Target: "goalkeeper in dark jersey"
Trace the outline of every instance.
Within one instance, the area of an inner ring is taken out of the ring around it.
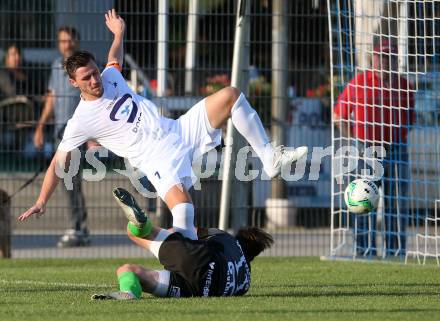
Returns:
[[[122,300],[139,299],[143,291],[161,297],[198,297],[243,295],[249,290],[251,279],[251,268],[250,264],[255,257],[273,244],[273,239],[269,234],[258,228],[244,228],[239,230],[235,237],[223,231],[216,229],[197,229],[199,240],[193,240],[186,238],[179,232],[173,232],[153,226],[151,221],[140,208],[131,194],[122,188],[116,188],[113,192],[115,198],[124,211],[129,222],[127,228],[129,238],[142,247],[151,251],[165,268],[164,270],[152,270],[139,265],[125,264],[117,269],[120,291],[103,294],[96,294],[92,295],[92,300],[102,300],[111,299]]]

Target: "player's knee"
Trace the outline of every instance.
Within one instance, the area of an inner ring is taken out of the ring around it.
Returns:
[[[235,87],[230,86],[225,88],[224,87],[225,94],[228,98],[228,102],[230,103],[226,104],[231,107],[232,107],[239,97],[241,93],[239,89]]]
[[[218,93],[221,94],[221,99],[222,103],[220,104],[222,107],[230,112],[235,103],[239,97],[240,95],[240,90],[234,87],[229,86],[231,87],[225,87]]]
[[[134,236],[128,227],[127,228],[127,236],[132,240],[138,237],[135,236],[135,234]]]
[[[119,277],[119,275],[125,272],[133,272],[135,266],[131,264],[123,264],[122,266],[118,267],[117,271],[116,269],[116,273]]]

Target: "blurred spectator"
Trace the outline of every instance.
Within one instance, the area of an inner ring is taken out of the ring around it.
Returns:
[[[28,92],[28,77],[26,73],[22,68],[22,56],[20,48],[15,44],[10,44],[6,50],[4,60],[4,69],[0,70],[0,99],[11,97],[18,95],[26,95]]]
[[[398,74],[398,66],[397,45],[389,39],[383,38],[374,40],[372,63],[372,69],[359,74],[351,80],[339,97],[334,108],[334,119],[343,136],[357,139],[364,147],[377,146],[383,146],[387,152],[383,160],[384,175],[378,184],[382,186],[384,197],[384,216],[382,224],[384,224],[386,252],[382,255],[405,255],[406,247],[406,240],[405,233],[409,218],[409,205],[407,200],[408,196],[409,171],[407,147],[407,137],[409,126],[414,122],[414,115],[413,111],[414,99],[412,88],[406,79]],[[370,213],[371,224],[367,215],[359,216],[357,220],[357,246],[356,250],[358,255],[377,255],[376,239],[376,213]],[[362,161],[358,167],[359,172],[367,168]]]
[[[36,152],[35,148],[29,144],[31,140],[30,131],[31,122],[34,121],[34,102],[28,97],[29,79],[27,72],[23,67],[23,60],[20,48],[15,44],[10,44],[5,51],[4,62],[4,66],[0,71],[0,122],[1,128],[0,143],[3,151],[25,151],[25,155],[30,155],[35,156]]]
[[[54,128],[54,135],[55,145],[58,145],[62,137],[67,122],[72,116],[79,101],[79,91],[70,85],[68,76],[61,65],[63,61],[79,48],[79,33],[72,27],[64,26],[59,28],[57,35],[58,47],[61,56],[55,59],[52,64],[46,101],[34,135],[34,143],[37,148],[42,148],[44,141],[44,127],[53,113],[55,125]],[[69,201],[70,219],[70,227],[60,239],[57,245],[60,247],[71,247],[89,245],[89,233],[86,226],[87,213],[82,188],[80,171],[77,175],[73,177],[73,189],[67,191]],[[85,152],[85,146],[81,146],[81,152]]]

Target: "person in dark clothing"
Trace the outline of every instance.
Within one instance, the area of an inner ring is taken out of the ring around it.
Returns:
[[[29,123],[34,120],[34,112],[35,102],[30,91],[29,78],[29,74],[24,66],[22,52],[19,46],[13,43],[6,47],[4,58],[4,63],[0,70],[0,148],[4,151],[11,152],[23,151],[23,156],[28,157],[34,156],[36,152],[35,148],[29,148],[30,139],[29,134],[30,127]]]
[[[197,228],[198,240],[194,240],[183,236],[181,233],[153,227],[151,221],[140,208],[131,194],[122,188],[116,188],[113,192],[115,198],[124,211],[129,222],[127,227],[128,235],[136,244],[151,251],[159,260],[165,269],[159,271],[146,268],[139,265],[125,264],[117,269],[117,274],[120,287],[120,291],[102,294],[96,294],[92,295],[92,300],[124,300],[139,299],[144,291],[159,297],[193,297],[236,296],[243,295],[249,290],[251,282],[251,263],[255,257],[274,243],[273,238],[263,230],[253,227],[240,229],[235,236],[217,229]]]

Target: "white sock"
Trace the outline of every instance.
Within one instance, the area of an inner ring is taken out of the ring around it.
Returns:
[[[159,258],[159,251],[160,247],[165,239],[171,234],[168,230],[162,229],[161,229],[155,238],[151,243],[150,248],[149,248],[153,255],[157,258]]]
[[[250,105],[243,94],[240,95],[231,110],[231,115],[232,123],[241,135],[247,140],[262,162],[265,167],[269,166],[270,169],[273,161],[274,149],[270,143],[260,118],[255,110]]]
[[[159,297],[163,297],[167,296],[169,287],[170,279],[170,272],[166,270],[162,270],[158,271],[156,269],[156,271],[159,275],[158,282],[157,280],[157,285],[152,294]]]
[[[173,230],[180,233],[184,236],[193,240],[197,240],[197,236],[196,231],[194,225],[194,208],[193,204],[189,203],[180,203],[172,208],[171,211],[173,218]]]

